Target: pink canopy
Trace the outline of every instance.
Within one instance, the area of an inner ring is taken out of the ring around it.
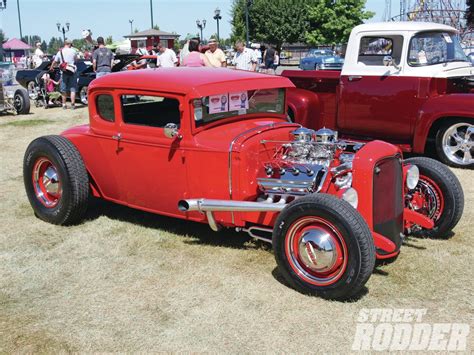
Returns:
[[[32,48],[27,44],[20,40],[16,38],[11,38],[3,44],[3,49],[16,50],[27,50]]]

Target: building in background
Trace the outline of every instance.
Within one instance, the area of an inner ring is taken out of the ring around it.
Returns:
[[[124,36],[125,38],[130,39],[131,43],[131,49],[132,53],[145,44],[147,49],[149,50],[156,44],[161,43],[167,48],[174,48],[175,41],[180,37],[180,35],[159,30],[153,29],[142,31]]]

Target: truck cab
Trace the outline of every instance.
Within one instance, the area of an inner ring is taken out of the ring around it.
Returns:
[[[317,123],[309,117],[303,118],[298,107],[294,115],[296,121],[307,119],[305,124],[312,126],[326,125],[336,129],[344,135],[358,139],[383,139],[399,145],[403,151],[424,153],[428,142],[434,142],[440,160],[453,166],[470,167],[474,166],[473,151],[474,147],[471,135],[474,129],[474,68],[462,49],[455,29],[449,26],[430,23],[404,22],[364,24],[356,27],[351,31],[341,75],[328,79],[320,78],[313,70],[311,82],[317,85],[303,84],[300,79],[292,80],[298,88],[312,91],[318,95],[318,106],[306,110],[308,115],[313,115],[315,109],[324,111]],[[332,80],[333,86],[332,96],[320,88]],[[291,79],[301,76],[288,71],[283,74]],[[297,101],[302,92],[292,96]]]

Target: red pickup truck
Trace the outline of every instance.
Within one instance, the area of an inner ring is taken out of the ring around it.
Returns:
[[[455,29],[448,26],[430,23],[396,22],[367,24],[355,27],[351,33],[342,71],[305,71],[287,70],[281,74],[289,78],[297,88],[289,89],[288,98],[289,115],[294,121],[311,128],[327,127],[338,130],[343,137],[361,140],[382,139],[398,145],[404,152],[425,153],[433,144],[440,161],[455,167],[474,167],[474,142],[474,68],[463,52]]]

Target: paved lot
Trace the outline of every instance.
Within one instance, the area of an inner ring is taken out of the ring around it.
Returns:
[[[474,171],[454,170],[465,188],[466,206],[465,215],[449,240],[407,239],[397,263],[377,269],[369,281],[364,295],[357,302],[346,303],[332,302],[299,294],[283,284],[270,249],[266,245],[231,232],[216,235],[205,226],[153,215],[106,203],[93,203],[85,222],[75,227],[58,227],[43,222],[34,217],[23,188],[22,165],[23,153],[31,140],[41,135],[56,134],[68,127],[87,122],[87,108],[65,111],[58,109],[34,109],[32,114],[24,116],[0,116],[0,197],[0,353],[78,351],[161,351],[280,352],[349,352],[353,341],[359,310],[367,308],[424,308],[428,310],[422,321],[427,323],[458,322],[474,326],[473,233]],[[471,330],[469,349],[474,350],[474,337]]]

